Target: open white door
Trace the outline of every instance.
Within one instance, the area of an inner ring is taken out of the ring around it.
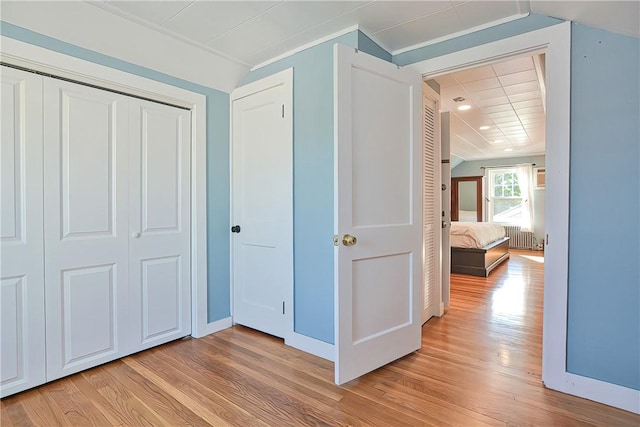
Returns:
[[[335,218],[335,346],[335,383],[342,384],[419,349],[421,344],[422,255],[423,235],[422,198],[421,77],[414,71],[399,69],[392,64],[347,47],[336,45],[334,49],[335,131]]]

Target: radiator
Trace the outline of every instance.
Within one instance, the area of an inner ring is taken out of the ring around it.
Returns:
[[[510,238],[509,244],[509,248],[520,249],[534,249],[536,244],[533,232],[527,232],[521,231],[521,226],[504,226],[506,232],[506,236]]]

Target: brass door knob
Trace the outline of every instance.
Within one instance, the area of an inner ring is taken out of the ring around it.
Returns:
[[[344,246],[352,246],[356,245],[357,241],[357,238],[354,236],[347,234],[345,234],[342,239],[342,242]]]

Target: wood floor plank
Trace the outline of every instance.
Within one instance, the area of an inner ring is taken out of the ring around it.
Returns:
[[[546,389],[541,380],[542,329],[544,264],[539,262],[542,252],[512,251],[512,258],[484,278],[452,274],[451,279],[451,306],[441,318],[433,318],[423,326],[422,349],[341,387],[333,384],[333,363],[284,345],[282,340],[238,325],[200,339],[179,340],[1,400],[1,426],[41,425],[54,426],[99,425],[151,426],[160,425],[275,426],[297,425],[452,426],[558,425],[640,426],[640,416],[572,396]]]

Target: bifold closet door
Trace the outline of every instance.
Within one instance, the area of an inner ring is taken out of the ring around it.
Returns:
[[[0,181],[1,185],[0,214],[1,223],[0,248],[0,284],[1,392],[2,397],[30,388],[45,381],[45,333],[44,300],[42,182],[42,77],[3,66],[1,70],[1,152]]]
[[[53,79],[44,79],[44,203],[46,310],[47,379],[51,380],[121,357],[129,352],[131,345],[127,336],[130,326],[128,300],[129,263],[128,156],[128,99],[122,95]]]
[[[130,157],[129,192],[130,263],[129,270],[130,284],[131,324],[133,335],[133,350],[137,351],[167,342],[191,334],[190,248],[190,111],[155,103],[132,99],[130,103]]]

